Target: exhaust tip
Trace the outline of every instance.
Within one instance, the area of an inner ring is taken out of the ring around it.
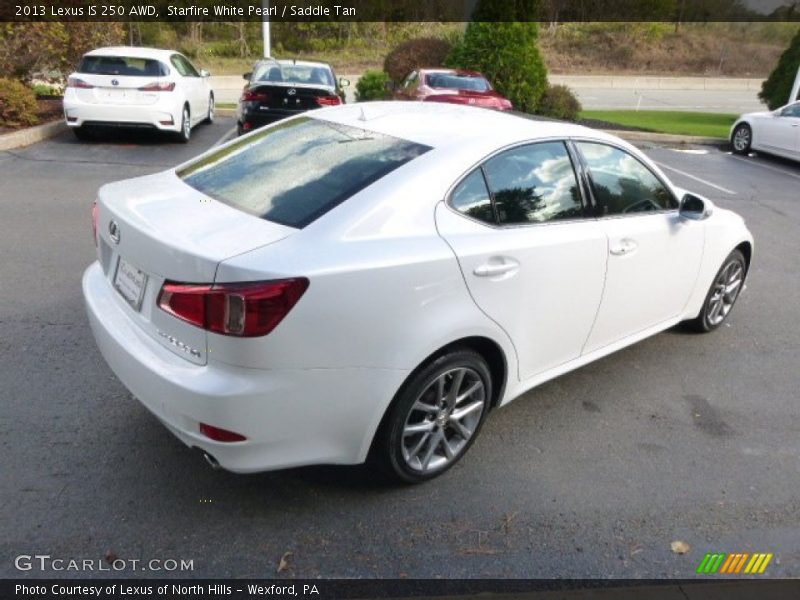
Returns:
[[[202,455],[205,460],[211,468],[216,470],[221,469],[221,467],[217,459],[207,452],[195,446],[193,449],[199,451]]]

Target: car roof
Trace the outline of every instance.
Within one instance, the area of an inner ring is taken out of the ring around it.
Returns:
[[[258,64],[267,64],[276,63],[282,66],[289,66],[293,65],[313,67],[331,68],[331,65],[327,63],[318,61],[308,61],[292,59],[278,59],[266,58],[258,61]]]
[[[460,69],[432,68],[422,68],[418,70],[420,73],[429,74],[433,73],[440,74],[451,74],[460,76],[477,77],[486,78],[482,73],[476,71]]]
[[[145,47],[125,46],[108,47],[98,48],[84,54],[84,56],[122,56],[136,58],[167,60],[174,54],[179,54],[178,51]]]
[[[484,147],[488,152],[495,148],[520,142],[548,138],[587,137],[598,139],[617,140],[606,133],[575,124],[560,121],[550,120],[455,104],[389,101],[352,104],[312,111],[305,115],[380,133],[437,148],[459,146],[468,142],[478,148]]]

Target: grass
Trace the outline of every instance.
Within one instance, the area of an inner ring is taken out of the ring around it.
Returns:
[[[738,115],[733,114],[673,111],[597,110],[581,111],[580,118],[603,121],[654,132],[673,134],[712,137],[727,139],[731,127]]]

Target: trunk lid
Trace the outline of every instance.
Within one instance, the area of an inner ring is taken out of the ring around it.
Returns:
[[[148,334],[175,353],[197,364],[205,364],[207,345],[206,331],[168,314],[157,306],[158,296],[164,281],[205,284],[214,283],[218,263],[229,258],[281,240],[293,233],[295,229],[252,216],[214,200],[182,182],[173,171],[104,186],[99,192],[97,226],[99,258],[110,284],[119,292],[123,305],[135,322]]]
[[[334,90],[327,87],[285,83],[259,83],[250,85],[247,91],[259,98],[251,101],[251,108],[269,110],[295,110],[299,111],[320,108],[317,98],[335,96]]]

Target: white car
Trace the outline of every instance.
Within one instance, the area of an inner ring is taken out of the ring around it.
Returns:
[[[77,70],[69,76],[63,102],[66,122],[79,139],[85,139],[91,127],[133,127],[175,132],[181,141],[188,142],[193,127],[201,122],[212,122],[214,118],[214,95],[208,81],[209,73],[203,70],[198,71],[186,57],[176,51],[135,47],[110,47],[93,50],[84,55]]]
[[[795,102],[773,111],[756,112],[742,115],[733,125],[731,131],[731,141],[735,154],[746,154],[753,150],[760,151],[790,159],[800,160],[800,102]]]
[[[753,253],[753,240],[741,217],[674,186],[643,153],[613,136],[571,124],[536,121],[492,111],[435,103],[365,103],[317,110],[279,122],[211,150],[176,169],[101,187],[94,212],[98,259],[83,276],[83,292],[95,340],[110,367],[137,398],[188,446],[201,449],[212,464],[240,473],[319,463],[355,464],[372,457],[403,481],[421,481],[442,473],[466,452],[489,412],[539,384],[684,321],[705,332],[723,324],[742,289]]]

